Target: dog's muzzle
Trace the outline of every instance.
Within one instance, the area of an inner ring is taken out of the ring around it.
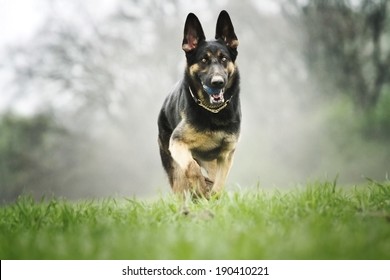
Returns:
[[[204,91],[209,95],[210,99],[210,104],[219,104],[224,102],[224,88],[212,87],[210,87],[206,85],[202,82],[202,86]]]

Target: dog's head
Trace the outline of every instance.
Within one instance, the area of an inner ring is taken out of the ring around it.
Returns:
[[[237,47],[239,43],[230,18],[226,11],[222,11],[217,19],[215,40],[207,42],[201,25],[197,17],[192,13],[188,14],[185,24],[184,31],[184,37],[182,47],[186,54],[187,62],[187,72],[190,78],[190,85],[193,89],[197,99],[209,108],[217,108],[223,105],[230,98],[233,93],[229,91],[238,72],[235,63],[237,55]]]

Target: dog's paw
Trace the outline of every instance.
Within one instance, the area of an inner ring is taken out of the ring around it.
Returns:
[[[205,177],[206,186],[207,186],[209,193],[212,189],[214,184],[214,182],[207,177]]]
[[[208,198],[209,196],[210,191],[212,187],[212,182],[208,179],[205,178],[202,173],[200,167],[196,161],[192,161],[189,165],[185,173],[186,176],[188,180],[190,190],[196,198],[197,197],[203,197]]]

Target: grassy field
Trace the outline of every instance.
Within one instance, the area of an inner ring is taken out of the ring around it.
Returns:
[[[7,259],[390,259],[390,182],[382,183],[369,182],[365,185],[352,188],[345,188],[329,183],[313,183],[284,192],[259,190],[227,192],[220,200],[202,201],[190,205],[191,214],[187,216],[180,214],[180,204],[172,197],[165,197],[151,201],[144,201],[136,199],[114,199],[74,202],[59,199],[37,202],[28,197],[23,197],[13,204],[0,207],[0,259]]]

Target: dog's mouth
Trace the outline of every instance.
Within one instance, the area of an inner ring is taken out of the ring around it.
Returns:
[[[224,88],[218,88],[210,87],[202,83],[203,90],[207,93],[210,99],[210,104],[215,105],[216,105],[220,104],[224,102]]]

